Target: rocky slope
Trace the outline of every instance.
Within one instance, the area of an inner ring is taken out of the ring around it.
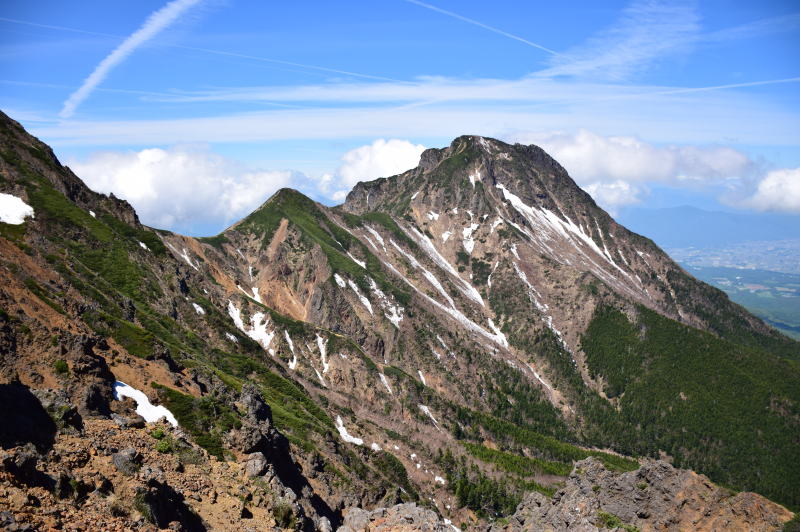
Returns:
[[[524,494],[534,490],[546,499],[569,485],[574,462],[593,456],[613,472],[637,470],[636,456],[665,456],[739,489],[755,490],[786,504],[797,504],[800,453],[796,439],[800,410],[799,347],[682,270],[652,243],[616,224],[541,149],[464,136],[445,149],[425,151],[419,167],[401,175],[357,185],[344,205],[331,210],[292,190],[282,190],[247,217],[216,237],[197,239],[144,227],[126,202],[92,192],[41,143],[4,115],[0,121],[0,192],[23,200],[35,214],[19,223],[0,223],[0,382],[3,460],[1,518],[44,528],[104,520],[111,527],[255,528],[278,526],[306,529],[431,529],[478,526],[512,513]],[[791,517],[756,494],[750,500],[775,510],[763,519],[770,524]],[[132,409],[152,420],[167,412],[169,422],[146,423]],[[700,498],[696,508],[717,512]],[[177,511],[157,505],[166,498]]]
[[[579,531],[594,531],[606,528],[643,531],[668,530],[673,531],[688,530],[703,531],[726,530],[770,531],[780,529],[792,516],[787,510],[750,493],[735,493],[710,483],[708,478],[690,471],[676,469],[664,461],[648,462],[636,471],[621,473],[609,472],[597,459],[589,458],[576,464],[565,485],[551,499],[533,492],[523,500],[513,515],[491,527],[489,532],[519,532],[528,530]]]

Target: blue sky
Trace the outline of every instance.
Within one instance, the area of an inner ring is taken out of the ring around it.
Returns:
[[[355,182],[412,168],[423,147],[441,147],[460,134],[477,134],[542,145],[566,167],[574,178],[613,214],[629,206],[658,206],[689,203],[707,208],[800,213],[800,4],[787,1],[733,2],[496,2],[389,0],[378,2],[280,2],[200,0],[122,2],[38,1],[0,4],[0,107],[55,149],[57,154],[94,188],[131,200],[145,222],[194,234],[213,233],[242,216],[282,186],[293,186],[328,204],[337,203]]]

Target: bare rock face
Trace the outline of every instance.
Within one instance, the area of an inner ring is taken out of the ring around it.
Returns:
[[[343,525],[339,528],[337,532],[409,532],[414,531],[437,532],[451,531],[455,529],[433,511],[419,507],[415,503],[398,504],[390,508],[380,508],[370,512],[359,508],[353,508],[346,514]]]
[[[517,532],[537,530],[570,531],[596,531],[604,528],[633,527],[641,531],[660,530],[736,530],[769,531],[780,529],[793,515],[788,510],[754,493],[732,493],[711,483],[708,478],[690,471],[678,469],[663,461],[653,461],[632,472],[620,473],[609,471],[596,458],[588,458],[576,464],[565,486],[550,499],[539,493],[529,493],[506,524],[491,526],[490,532]]]

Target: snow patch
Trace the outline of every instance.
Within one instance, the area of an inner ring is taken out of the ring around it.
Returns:
[[[477,171],[474,173],[469,175],[469,179],[472,186],[474,189],[476,181],[481,181],[481,175],[479,171]]]
[[[495,336],[495,341],[504,347],[508,347],[509,345],[506,337],[499,328],[496,327],[491,318],[489,318],[488,321],[489,325]]]
[[[249,337],[259,343],[264,350],[269,350],[269,346],[275,334],[274,331],[268,331],[269,320],[264,313],[258,312],[252,315],[250,319],[251,324],[249,328],[244,325],[241,315],[240,309],[234,305],[229,299],[228,314],[234,322],[238,329],[245,333]]]
[[[192,304],[195,310],[198,315],[205,315],[205,311],[204,310],[201,306],[196,303],[193,302]]]
[[[175,252],[179,257],[183,258],[186,263],[196,270],[200,271],[199,270],[198,266],[194,264],[187,252],[186,248],[182,248],[182,252],[178,252],[178,250],[171,244],[167,242],[167,246]]]
[[[340,415],[337,415],[336,422],[336,427],[339,433],[341,438],[346,442],[361,446],[363,445],[363,439],[355,437],[350,435],[344,425],[342,419]]]
[[[347,255],[347,256],[357,264],[364,269],[366,269],[366,263],[367,262],[356,259],[348,250]]]
[[[380,380],[391,396],[393,393],[389,384],[387,377],[383,373],[379,373]]]
[[[225,335],[227,339],[234,343],[238,343],[238,339],[232,334],[228,332],[225,332]]]
[[[360,293],[357,285],[352,280],[348,279],[347,281],[350,288],[354,291],[361,302],[367,309],[372,316],[373,312],[371,303],[367,297]]]
[[[442,430],[439,426],[438,422],[431,412],[428,406],[422,404],[418,404],[418,408],[428,417],[429,417],[436,427],[437,429]]]
[[[490,234],[492,234],[497,227],[498,226],[503,223],[503,219],[499,217],[492,222],[492,223],[490,227]]]
[[[549,390],[552,391],[552,390],[551,386],[542,379],[542,378],[530,363],[528,365],[534,376],[541,384]]]
[[[422,374],[421,370],[418,370],[418,374],[423,385],[427,386],[426,380],[423,373]]]
[[[34,212],[33,208],[18,197],[10,194],[0,193],[0,222],[13,225],[18,225],[23,223],[27,217],[34,218]]]
[[[339,287],[343,288],[347,285],[346,284],[345,280],[337,273],[336,274],[335,272],[334,277],[336,283]]]
[[[88,211],[91,217],[96,218],[96,213],[94,211],[90,210]]]
[[[464,249],[470,254],[471,254],[474,248],[475,244],[474,238],[472,236],[475,230],[479,227],[479,223],[474,223],[467,227],[463,229],[462,234],[463,238],[462,240]]]
[[[259,290],[256,286],[251,288],[252,294],[237,284],[237,288],[248,297],[258,302],[263,304],[259,294]]]
[[[323,374],[327,373],[329,369],[329,364],[327,360],[327,353],[326,349],[328,340],[323,338],[317,334],[316,337],[316,341],[320,352],[323,369]]]
[[[490,289],[492,285],[491,281],[491,278],[493,274],[496,270],[499,265],[499,261],[497,261],[494,266],[487,279],[487,284]]]
[[[136,412],[147,422],[155,422],[164,417],[174,427],[178,426],[178,422],[174,416],[167,408],[162,405],[157,406],[153,405],[144,393],[128,385],[121,381],[116,381],[113,386],[114,399],[121,401],[123,397],[130,397],[137,403]]]
[[[446,483],[445,479],[440,476],[436,475],[434,478],[434,481],[442,485],[445,485]]]
[[[372,451],[379,452],[382,450],[380,446],[375,442],[373,442],[370,447]]]
[[[385,253],[387,252],[385,245],[385,242],[383,238],[378,231],[377,231],[373,228],[369,226],[366,226],[366,230],[372,234],[375,239],[379,242]]]
[[[442,311],[446,313],[464,327],[474,332],[479,334],[485,338],[494,342],[500,343],[499,338],[495,335],[484,329],[468,318],[455,307],[448,307],[433,299],[423,292],[391,264],[387,262],[382,263],[391,271],[405,282],[418,294],[431,304],[435,306]]]
[[[398,330],[405,310],[401,305],[393,304],[383,291],[381,291],[374,279],[368,278],[373,295],[377,298],[384,311],[384,315]]]
[[[581,246],[577,245],[581,243],[622,273],[627,276],[628,274],[612,260],[607,250],[603,251],[581,225],[576,225],[566,214],[563,219],[553,212],[544,208],[534,208],[527,205],[517,196],[511,192],[502,183],[495,186],[502,191],[505,199],[523,216],[534,229],[535,233],[523,230],[523,233],[539,243],[549,251],[553,250],[544,242],[555,236],[559,236],[566,240],[573,242],[575,248],[595,267],[607,276],[606,272],[590,258]]]
[[[144,243],[140,241],[138,241],[139,246],[145,250],[149,251],[149,250],[148,246]]]
[[[445,243],[453,233],[450,231],[446,231],[440,235],[442,239]]]
[[[428,281],[445,299],[449,303],[451,307],[454,307],[454,302],[436,277],[419,263],[412,255],[404,251],[395,241],[390,239],[390,243],[403,257],[407,259],[413,268],[421,270],[424,276]]]
[[[416,192],[412,195],[410,199],[413,200],[417,197],[420,192],[421,191],[418,191]]]
[[[474,286],[462,278],[460,276],[454,267],[442,256],[428,237],[412,227],[411,230],[417,242],[434,262],[438,266],[450,274],[458,283],[459,289],[468,297],[482,306],[486,306],[480,294]]]
[[[439,216],[439,214],[433,211],[429,211],[426,216],[430,219],[428,220],[438,220]]]

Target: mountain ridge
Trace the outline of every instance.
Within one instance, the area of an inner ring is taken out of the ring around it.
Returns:
[[[2,225],[3,277],[3,342],[15,356],[3,359],[3,384],[65,396],[62,405],[77,404],[88,433],[111,414],[133,416],[124,403],[113,399],[113,379],[121,380],[174,410],[180,428],[163,427],[176,457],[199,448],[209,457],[184,469],[207,468],[214,481],[223,482],[212,456],[271,485],[270,495],[245,480],[249,495],[238,506],[223,493],[220,509],[193,504],[207,522],[247,511],[277,523],[286,510],[304,529],[336,527],[345,507],[373,507],[411,500],[426,501],[454,522],[480,524],[513,511],[514,501],[530,488],[552,495],[575,461],[594,455],[610,468],[632,469],[636,461],[595,450],[612,446],[633,455],[672,454],[678,464],[696,464],[721,481],[765,492],[793,505],[792,447],[786,447],[797,406],[796,343],[778,337],[764,324],[689,277],[651,243],[624,230],[588,198],[542,150],[459,136],[449,148],[425,152],[421,166],[401,175],[419,178],[411,184],[392,178],[358,185],[343,206],[327,208],[292,190],[281,191],[217,236],[199,239],[143,227],[128,204],[91,192],[53,159],[37,157],[42,145],[3,117],[1,189],[29,201],[37,214],[19,227]],[[675,349],[670,337],[679,337],[736,379],[736,390],[715,382],[713,371]],[[720,422],[707,426],[717,452],[704,449],[704,410],[711,399]],[[142,486],[113,474],[121,492],[131,493]],[[755,432],[753,438],[726,438],[724,428]],[[544,186],[525,195],[521,187],[531,175]],[[668,375],[681,375],[675,390],[661,384]],[[376,212],[366,197],[383,187]],[[72,479],[89,482],[89,476],[75,468]],[[159,457],[137,443],[147,462]],[[769,409],[762,422],[752,416],[762,408]],[[52,462],[42,457],[43,469],[52,475]],[[678,362],[692,371],[675,373]]]

